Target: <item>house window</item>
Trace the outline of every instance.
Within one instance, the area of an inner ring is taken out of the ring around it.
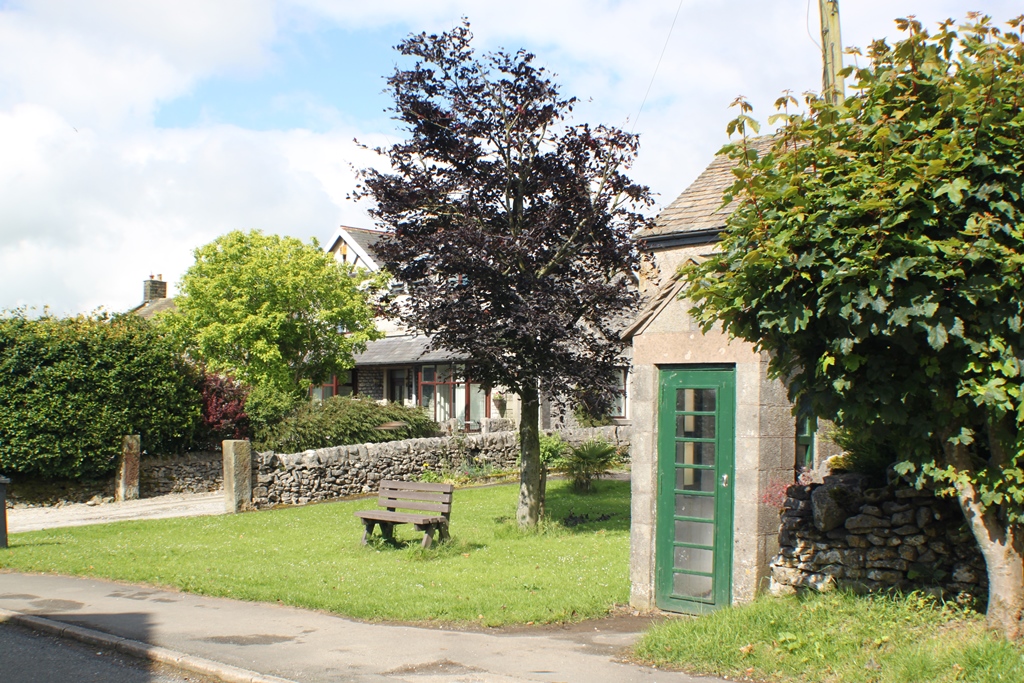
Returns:
[[[335,375],[327,382],[323,384],[310,387],[310,395],[312,400],[321,402],[334,396],[350,396],[355,394],[355,374],[354,370],[344,372],[340,375]]]
[[[609,417],[613,418],[624,419],[628,418],[628,369],[624,368],[620,368],[616,370],[616,386],[617,392],[611,405]]]
[[[422,366],[420,372],[419,387],[420,405],[427,409],[428,414],[437,422],[441,423],[456,418],[466,431],[479,431],[481,419],[489,416],[489,393],[478,383],[466,380],[465,367],[461,365],[439,364]]]

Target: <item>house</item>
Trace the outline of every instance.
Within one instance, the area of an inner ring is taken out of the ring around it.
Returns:
[[[150,320],[160,312],[176,310],[174,299],[167,296],[167,283],[162,278],[162,274],[156,276],[150,275],[149,279],[144,281],[143,302],[128,312]]]
[[[733,183],[732,160],[720,155],[659,216],[653,225],[639,236],[654,262],[653,272],[641,272],[641,289],[648,303],[624,334],[632,342],[633,362],[631,382],[632,438],[631,603],[636,607],[698,613],[749,600],[769,582],[769,562],[778,550],[779,492],[793,480],[798,465],[813,465],[835,449],[816,434],[810,421],[796,419],[783,382],[767,377],[768,357],[746,342],[731,339],[717,326],[704,334],[688,313],[691,304],[678,298],[683,285],[676,272],[685,261],[702,259],[711,253],[732,207],[722,207],[723,191]]]
[[[355,355],[355,368],[344,376],[310,390],[313,397],[321,399],[336,395],[358,394],[372,398],[423,406],[436,422],[464,431],[486,431],[491,420],[502,417],[517,425],[520,413],[518,398],[497,390],[491,391],[472,381],[472,367],[466,368],[467,356],[440,349],[430,349],[430,338],[424,335],[412,333],[393,320],[378,317],[377,325],[386,337],[368,343],[365,352]],[[340,262],[374,271],[382,269],[373,247],[384,235],[384,231],[341,226],[328,243],[327,250]],[[572,411],[559,402],[545,399],[541,408],[541,428],[546,429],[572,428],[578,425]],[[613,404],[609,420],[615,425],[629,424],[628,352],[618,373],[618,378],[622,393]]]
[[[322,399],[335,395],[358,394],[376,399],[423,406],[437,423],[451,425],[461,431],[480,431],[487,428],[487,420],[508,415],[508,403],[500,401],[496,405],[490,391],[478,383],[466,378],[465,357],[445,350],[431,350],[428,337],[409,332],[394,320],[379,317],[376,324],[386,337],[368,343],[365,351],[354,356],[355,366],[345,377],[333,377],[331,382],[311,389],[312,396]],[[327,250],[340,262],[374,271],[382,269],[373,247],[386,233],[376,230],[341,226],[328,243]]]

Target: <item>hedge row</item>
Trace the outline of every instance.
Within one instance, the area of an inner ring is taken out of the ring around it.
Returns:
[[[147,322],[131,314],[111,317],[101,314],[64,318],[48,316],[30,319],[20,310],[0,317],[0,472],[44,478],[75,478],[104,475],[114,469],[123,434],[140,434],[145,448],[152,452],[170,452],[180,449],[190,440],[201,414],[197,370],[185,362]]]

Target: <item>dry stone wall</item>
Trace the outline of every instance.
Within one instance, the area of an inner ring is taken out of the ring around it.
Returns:
[[[332,447],[292,454],[260,453],[253,457],[253,507],[261,508],[282,504],[301,504],[376,491],[381,479],[416,480],[429,470],[437,472],[464,466],[483,467],[489,466],[497,470],[516,468],[519,451],[516,431],[502,431],[489,433],[414,439],[382,443]],[[561,434],[570,444],[577,444],[592,438],[599,437],[619,446],[629,448],[629,431],[626,426],[575,430]]]
[[[789,486],[781,518],[780,551],[772,563],[771,588],[774,593],[783,593],[806,587],[822,590],[832,585],[860,592],[923,589],[955,596],[965,593],[984,600],[987,594],[987,581],[984,560],[955,500],[935,497],[930,490],[918,490],[904,483],[878,488],[864,488],[864,479],[854,475],[826,476],[824,484]]]
[[[202,451],[170,456],[147,456],[142,459],[140,465],[140,497],[150,497],[174,493],[200,493],[220,490],[223,486],[223,463],[221,451]]]

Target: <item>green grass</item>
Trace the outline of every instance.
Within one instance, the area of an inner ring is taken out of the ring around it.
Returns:
[[[566,482],[554,481],[548,483],[548,521],[536,532],[520,532],[513,522],[518,486],[499,486],[455,491],[451,523],[452,542],[424,550],[418,546],[422,536],[407,524],[396,527],[396,546],[381,542],[361,547],[362,527],[352,511],[372,507],[376,500],[358,500],[225,516],[126,522],[13,534],[7,551],[0,550],[0,567],[21,571],[70,574],[173,587],[192,593],[288,604],[372,620],[473,622],[490,625],[571,621],[603,616],[614,606],[628,600],[629,482],[602,481],[594,493],[584,496],[571,493]],[[609,514],[609,519],[571,525],[561,524],[572,512],[572,522],[587,514],[592,521]]]
[[[655,626],[635,647],[636,658],[646,663],[684,669],[690,672],[762,681],[808,681],[836,683],[942,683],[960,681],[975,683],[1024,682],[1024,649],[986,631],[980,615],[954,605],[940,605],[917,593],[901,598],[881,597],[865,598],[837,592],[785,598],[762,597],[749,605],[723,610],[698,618],[677,619]]]

